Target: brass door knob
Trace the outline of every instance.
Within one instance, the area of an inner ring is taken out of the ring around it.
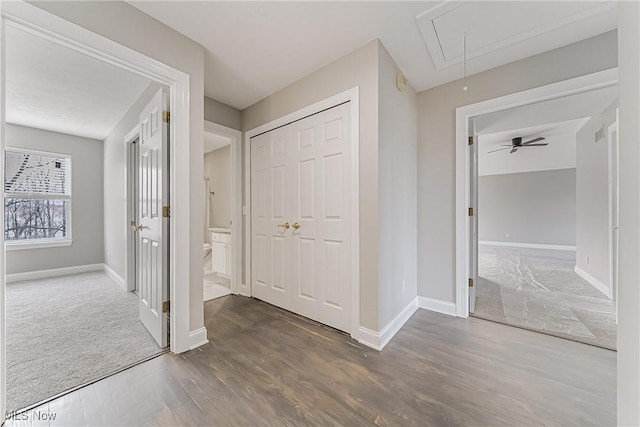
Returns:
[[[144,227],[141,225],[136,225],[134,221],[133,222],[132,220],[131,225],[134,231],[141,231]]]
[[[292,227],[296,230],[298,230],[301,226],[298,222],[294,222],[296,223],[292,224]]]
[[[285,224],[280,224],[276,227],[281,227],[285,229],[285,230],[290,228],[290,224],[287,222],[283,223]]]

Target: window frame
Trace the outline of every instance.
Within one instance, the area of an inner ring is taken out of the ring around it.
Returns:
[[[46,151],[16,147],[7,146],[5,149],[5,159],[8,152],[24,153],[68,159],[69,163],[68,179],[69,185],[69,194],[57,194],[53,195],[30,193],[19,193],[5,192],[3,200],[3,210],[7,199],[44,200],[62,200],[66,201],[65,208],[66,228],[67,236],[63,238],[48,238],[13,240],[5,240],[5,250],[9,251],[31,249],[35,249],[72,246],[72,200],[73,178],[73,163],[71,154],[50,152]],[[5,177],[3,172],[3,187],[5,184]],[[7,166],[3,164],[3,169]],[[5,232],[3,227],[3,233]]]

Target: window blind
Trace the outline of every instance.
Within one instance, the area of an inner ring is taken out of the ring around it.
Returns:
[[[51,153],[45,153],[7,149],[5,153],[5,165],[4,188],[6,193],[12,194],[66,196],[71,196],[71,158]]]

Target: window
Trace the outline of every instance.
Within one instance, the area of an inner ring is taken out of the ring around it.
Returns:
[[[71,158],[67,155],[12,148],[7,148],[5,152],[4,200],[5,211],[4,235],[8,250],[13,246],[18,248],[67,245],[71,244],[71,227],[70,223],[71,201]]]

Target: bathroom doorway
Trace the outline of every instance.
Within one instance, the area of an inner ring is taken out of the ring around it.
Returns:
[[[239,131],[209,122],[205,122],[203,165],[203,199],[204,211],[203,234],[203,300],[207,301],[234,293],[239,293],[238,284],[241,280],[242,246],[241,241],[242,226],[241,205],[241,191],[234,191],[241,186],[241,135]]]

